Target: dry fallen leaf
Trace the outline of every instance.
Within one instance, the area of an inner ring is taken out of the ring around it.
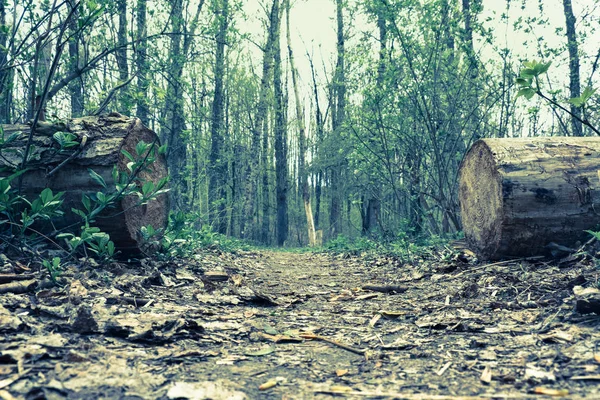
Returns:
[[[381,318],[382,317],[381,314],[378,313],[371,319],[369,323],[369,327],[373,328]]]
[[[540,394],[552,396],[561,397],[567,396],[569,395],[569,391],[565,389],[555,389],[540,387],[536,387],[534,391],[536,394]]]
[[[594,357],[595,362],[600,363],[600,353],[596,353],[595,352]]]
[[[480,380],[485,383],[488,384],[491,382],[492,378],[492,371],[488,364],[486,365],[480,377]]]
[[[335,372],[337,376],[337,377],[341,377],[347,374],[348,374],[349,370],[347,369],[337,369]]]
[[[278,383],[279,382],[275,379],[272,379],[264,383],[259,386],[259,390],[266,390],[271,388],[277,385]]]

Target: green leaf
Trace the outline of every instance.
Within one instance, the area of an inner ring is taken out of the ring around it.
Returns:
[[[88,172],[89,172],[91,178],[96,182],[102,186],[102,187],[107,188],[107,185],[103,177],[91,169],[88,168]]]
[[[40,195],[40,199],[42,200],[42,203],[46,205],[47,204],[51,202],[54,198],[54,196],[51,189],[49,188],[45,188]]]
[[[136,148],[136,154],[139,156],[143,155],[145,153],[149,146],[150,145],[144,142],[145,141],[141,141],[137,143]]]
[[[121,149],[121,153],[128,159],[132,162],[135,162],[135,160],[133,156],[127,150],[123,149]]]
[[[167,146],[166,144],[161,146],[160,145],[158,152],[161,155],[165,155],[167,152]]]
[[[151,181],[147,181],[142,187],[142,192],[144,196],[145,196],[151,193],[154,189],[154,183]]]
[[[267,355],[273,353],[277,349],[273,346],[270,347],[264,348],[257,351],[250,351],[243,353],[248,356],[258,357]]]
[[[546,73],[551,65],[551,62],[547,62],[549,63],[537,63],[533,68],[536,74],[536,76],[538,76],[544,73]]]
[[[522,90],[521,88],[517,94],[517,98],[521,96],[523,96],[528,100],[529,100],[537,93],[531,88],[523,88]]]
[[[524,78],[520,77],[516,79],[516,83],[521,86],[530,87],[532,83],[532,78]]]
[[[531,79],[535,77],[536,75],[534,70],[530,68],[525,68],[520,71],[520,77],[526,79]]]

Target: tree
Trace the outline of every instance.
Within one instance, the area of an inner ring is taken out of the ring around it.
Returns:
[[[296,115],[298,126],[298,138],[299,148],[298,176],[299,186],[302,193],[302,200],[304,207],[306,217],[308,236],[308,241],[310,246],[315,246],[315,226],[313,218],[311,203],[310,192],[308,182],[308,175],[306,167],[306,152],[307,148],[306,141],[306,129],[304,121],[304,113],[300,98],[299,91],[298,72],[295,66],[294,55],[291,42],[290,25],[290,11],[291,9],[290,0],[285,0],[286,20],[286,31],[288,50],[288,54],[292,79],[296,109]]]
[[[279,16],[279,0],[274,0],[269,15],[269,22],[266,42],[264,49],[262,68],[262,75],[259,92],[259,97],[255,115],[252,127],[252,134],[250,152],[251,156],[260,154],[262,132],[264,128],[268,110],[268,96],[274,59],[274,42],[278,39],[275,35],[274,28]],[[254,218],[257,214],[255,207],[258,191],[259,163],[259,157],[254,156],[250,158],[246,171],[248,179],[245,185],[244,214],[241,219],[241,224],[240,228],[243,237],[254,237],[250,233]]]
[[[581,96],[580,79],[580,62],[578,48],[578,43],[575,25],[576,23],[576,19],[574,15],[571,0],[563,0],[564,13],[566,22],[566,30],[568,46],[569,60],[570,98],[577,98]],[[573,136],[583,136],[581,120],[581,109],[573,104],[570,107],[572,116],[571,120],[572,132]]]
[[[335,108],[332,114],[332,144],[337,147],[341,141],[341,130],[343,129],[346,112],[345,50],[344,20],[343,18],[344,0],[336,0],[337,42],[337,59],[333,84],[333,94],[335,97]],[[330,169],[330,176],[329,180],[330,184],[331,201],[330,210],[330,233],[331,237],[335,237],[342,232],[341,206],[342,208],[341,178],[343,161],[334,147],[333,164]]]
[[[274,61],[273,66],[274,100],[275,123],[274,127],[275,145],[275,154],[276,166],[275,170],[276,178],[276,204],[277,210],[276,227],[277,245],[282,246],[287,239],[289,230],[288,211],[287,197],[288,193],[288,177],[287,156],[288,152],[287,145],[287,132],[284,100],[282,80],[281,79],[282,74],[280,36],[279,0],[275,0],[277,8],[275,23],[271,28],[275,37],[273,48]]]
[[[115,54],[119,73],[119,83],[127,82],[129,78],[128,54],[127,41],[127,0],[117,0],[118,27],[117,38],[117,44],[118,48]],[[132,106],[128,86],[123,86],[118,108],[119,112],[125,115],[130,115]]]
[[[209,180],[209,203],[211,210],[211,222],[218,232],[224,234],[227,230],[226,207],[226,193],[225,188],[226,166],[223,152],[223,136],[224,100],[225,100],[223,83],[225,74],[225,50],[226,38],[229,20],[228,11],[228,0],[215,0],[215,16],[218,26],[215,37],[216,43],[216,49],[214,75],[214,79],[215,83],[211,119],[211,140]]]
[[[148,94],[149,82],[148,75],[149,71],[149,67],[147,49],[148,44],[147,35],[147,0],[137,0],[136,12],[137,32],[137,44],[135,48],[135,59],[137,71],[137,90],[135,98],[136,104],[136,115],[141,120],[144,125],[149,126],[149,106],[147,98]]]

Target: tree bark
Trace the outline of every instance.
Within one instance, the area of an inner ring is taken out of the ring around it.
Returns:
[[[127,56],[127,0],[117,0],[118,25],[117,40],[117,44],[119,48],[116,52],[116,58],[119,74],[119,81],[122,83],[127,81],[129,76],[129,70]],[[118,111],[124,115],[130,115],[131,111],[131,99],[129,93],[129,88],[127,85],[122,88],[122,93],[119,103],[119,110]]]
[[[578,51],[578,44],[575,25],[576,25],[576,19],[573,12],[571,0],[563,0],[564,11],[566,23],[569,58],[570,93],[571,99],[581,96],[580,79],[580,61]],[[570,108],[571,112],[575,117],[571,117],[572,132],[573,136],[583,136],[582,125],[580,121],[581,117],[581,109],[572,104]]]
[[[137,72],[136,114],[143,124],[149,126],[149,106],[147,98],[148,94],[149,82],[148,76],[149,70],[149,65],[147,57],[147,49],[148,43],[147,38],[147,0],[137,0],[136,14],[137,28],[137,37],[138,43],[135,49],[135,57]]]
[[[69,7],[72,11],[73,15],[69,22],[69,45],[68,43],[70,70],[75,71],[79,69],[80,60],[79,43],[80,43],[78,29],[79,10],[73,10],[73,7],[78,6],[74,0],[69,0]],[[69,85],[71,108],[71,118],[81,117],[84,112],[84,93],[82,76],[77,79],[74,79]]]
[[[9,55],[8,42],[9,32],[5,32],[4,30],[0,30],[0,123],[11,123],[11,111],[12,97],[13,75],[14,73],[13,68],[5,69],[8,61],[8,53]],[[4,1],[0,1],[0,27],[8,26],[6,16],[6,5]]]
[[[34,147],[27,165],[28,171],[22,175],[21,194],[30,201],[37,197],[44,188],[50,188],[55,193],[64,190],[63,216],[52,221],[53,226],[58,229],[69,227],[76,231],[82,224],[81,218],[70,211],[72,207],[83,210],[81,200],[83,194],[92,194],[105,190],[90,177],[89,168],[103,177],[108,187],[114,189],[115,182],[112,177],[112,170],[116,165],[119,171],[126,172],[129,160],[120,152],[125,149],[131,154],[136,154],[136,145],[142,140],[149,144],[155,142],[156,134],[143,125],[139,120],[114,113],[98,117],[85,117],[58,124],[42,123],[38,124],[33,138]],[[116,247],[126,255],[139,255],[145,248],[146,244],[140,232],[142,226],[152,225],[156,229],[165,228],[169,210],[168,196],[164,194],[143,206],[135,206],[138,200],[137,196],[128,196],[118,203],[115,208],[106,209],[96,217],[92,225],[109,234]],[[3,125],[5,134],[20,133],[19,138],[10,144],[11,148],[4,148],[0,160],[0,169],[7,168],[0,176],[7,176],[20,164],[21,156],[17,153],[6,150],[24,148],[30,129],[29,125]],[[138,175],[142,181],[151,181],[155,183],[167,176],[166,162],[163,156],[158,155],[156,161]],[[56,143],[51,136],[58,131],[73,133],[81,146],[69,152],[58,152]]]
[[[573,246],[578,241],[584,241],[590,236],[583,230],[597,230],[598,218],[597,210],[600,204],[600,191],[596,190],[598,175],[600,151],[600,138],[545,137],[520,139],[483,139],[474,144],[463,161],[460,171],[460,198],[463,227],[467,241],[482,259],[494,259],[541,255],[554,243],[565,246]]]
[[[291,9],[290,0],[285,0],[286,14],[286,32],[289,58],[294,94],[296,109],[296,115],[299,131],[298,135],[299,149],[299,160],[298,167],[299,185],[302,192],[302,198],[304,206],[307,224],[308,242],[311,247],[315,247],[315,228],[312,211],[310,193],[306,168],[306,130],[304,120],[304,112],[300,98],[298,84],[298,72],[295,66],[293,49],[291,43],[290,20],[290,13]]]
[[[272,75],[274,42],[276,38],[272,29],[278,17],[279,11],[279,1],[275,0],[272,5],[269,17],[269,29],[263,57],[263,65],[261,83],[259,91],[259,99],[252,129],[252,137],[250,153],[252,157],[247,167],[246,173],[248,177],[245,187],[244,214],[241,219],[240,229],[242,236],[247,238],[253,236],[249,230],[253,223],[254,217],[258,214],[255,210],[255,204],[258,193],[259,163],[259,157],[255,156],[260,154],[261,142],[261,134],[267,114],[268,105],[269,81]]]
[[[341,141],[341,135],[340,131],[344,123],[345,115],[346,88],[345,75],[345,43],[343,13],[344,4],[344,0],[336,0],[337,30],[337,61],[334,82],[333,81],[336,104],[335,114],[332,120],[332,124],[334,139],[331,144],[338,146]],[[334,164],[331,169],[330,178],[330,191],[331,195],[330,218],[330,235],[333,239],[342,232],[342,226],[341,209],[342,205],[341,184],[341,162],[336,148],[335,151]]]
[[[221,0],[217,8],[216,15],[219,27],[215,36],[216,42],[215,71],[215,84],[211,118],[211,139],[209,187],[210,221],[219,233],[225,234],[227,229],[227,224],[225,204],[226,191],[225,189],[226,165],[222,148],[224,140],[223,135],[224,101],[224,90],[223,86],[225,71],[225,53],[226,35],[228,27],[228,0]]]
[[[274,27],[272,27],[275,37],[273,49],[274,56],[273,71],[275,124],[274,128],[275,146],[276,199],[277,215],[276,229],[277,243],[278,246],[283,246],[288,237],[289,229],[287,196],[288,190],[287,144],[287,134],[283,88],[281,76],[282,75],[281,66],[280,21],[279,13],[277,13],[276,22]],[[279,4],[279,0],[274,1]]]

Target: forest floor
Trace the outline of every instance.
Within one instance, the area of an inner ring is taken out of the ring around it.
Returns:
[[[457,399],[535,399],[562,396],[569,399],[600,398],[600,316],[578,312],[585,290],[596,296],[600,270],[590,262],[518,261],[489,264],[473,262],[466,253],[432,251],[429,255],[402,260],[391,256],[346,256],[310,253],[264,251],[229,254],[216,251],[199,254],[192,259],[164,262],[146,260],[140,265],[114,265],[106,270],[92,266],[68,268],[61,276],[63,287],[42,287],[21,294],[7,293],[0,294],[0,399],[325,399],[334,398]],[[1,256],[6,273],[17,270],[31,274],[25,266]]]

